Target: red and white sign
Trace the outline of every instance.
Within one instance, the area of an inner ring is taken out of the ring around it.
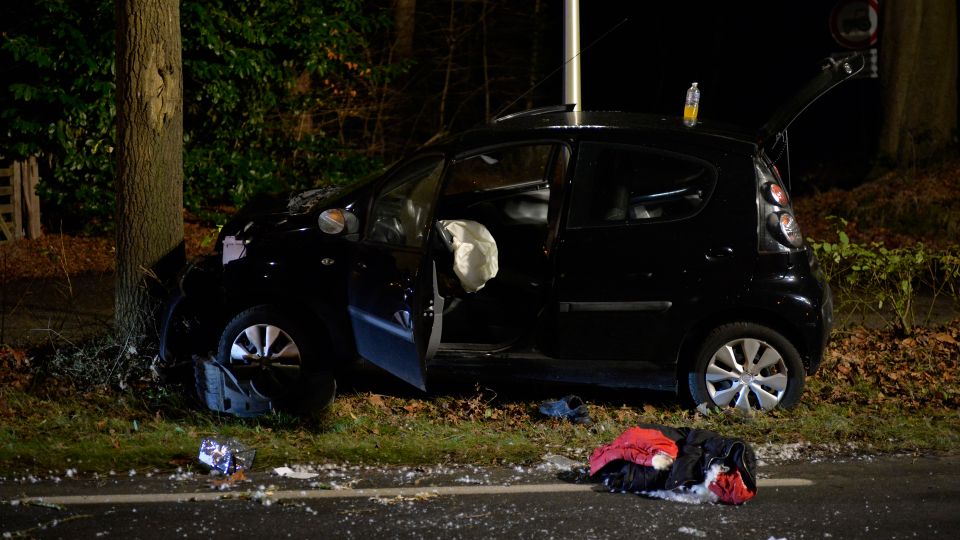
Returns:
[[[829,24],[832,36],[840,45],[849,49],[859,50],[868,48],[876,44],[879,21],[879,11],[878,0],[838,0],[831,13]]]

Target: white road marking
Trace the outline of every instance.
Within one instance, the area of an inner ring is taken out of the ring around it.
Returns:
[[[497,495],[504,494],[585,492],[594,491],[606,493],[599,484],[582,484],[554,483],[548,484],[465,486],[410,487],[331,490],[288,490],[266,491],[256,496],[275,500],[331,499],[346,498],[381,498],[414,497],[425,494],[433,496]],[[247,500],[254,498],[255,490],[228,492],[202,492],[139,494],[115,494],[39,497],[23,497],[2,502],[6,504],[28,504],[32,502],[61,505],[126,504]],[[812,480],[793,478],[776,479],[758,479],[758,487],[805,487],[813,485]]]

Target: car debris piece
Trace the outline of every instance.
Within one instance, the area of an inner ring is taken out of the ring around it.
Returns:
[[[597,448],[590,457],[591,476],[599,478],[611,492],[629,492],[657,498],[690,503],[717,502],[727,504],[742,504],[756,495],[756,457],[750,445],[741,439],[725,437],[709,430],[671,427],[646,424],[629,428],[611,443]]]
[[[273,469],[273,473],[279,476],[297,479],[311,479],[320,475],[318,473],[302,471],[298,471],[286,466],[284,467],[278,467]]]
[[[549,453],[542,456],[542,465],[546,468],[551,468],[562,471],[569,471],[581,466],[583,466],[581,462],[569,458],[565,456],[551,453]]]
[[[235,439],[229,439],[222,441],[212,438],[204,438],[201,443],[198,457],[199,461],[214,470],[227,475],[231,475],[239,471],[249,470],[252,466],[256,453],[256,449],[250,448]]]
[[[228,413],[240,417],[254,417],[269,412],[273,407],[272,401],[267,397],[259,393],[249,382],[241,383],[228,368],[212,358],[198,359],[196,364],[197,370],[198,391],[206,406],[211,410]]]
[[[568,395],[558,400],[551,400],[545,401],[540,405],[539,410],[543,415],[559,418],[565,418],[576,424],[591,424],[588,407],[581,398],[575,395]]]

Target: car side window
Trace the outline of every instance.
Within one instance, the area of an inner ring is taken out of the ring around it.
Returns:
[[[455,162],[451,167],[444,191],[445,196],[471,192],[491,190],[539,182],[544,182],[552,151],[556,144],[534,144],[508,147],[490,150]]]
[[[666,221],[686,218],[696,214],[708,200],[716,181],[716,170],[710,163],[695,157],[636,146],[595,143],[586,142],[581,144],[576,170],[569,223],[571,227],[593,226],[650,221]]]
[[[428,222],[435,200],[436,192],[443,168],[444,161],[441,156],[430,156],[415,160],[399,169],[387,182],[375,199],[369,222],[367,240],[402,246],[417,247],[422,246],[427,234]]]

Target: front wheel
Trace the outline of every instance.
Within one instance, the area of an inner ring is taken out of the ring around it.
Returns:
[[[688,377],[689,388],[695,403],[721,407],[734,407],[745,411],[754,410],[768,411],[777,407],[788,408],[794,406],[799,400],[804,388],[805,372],[797,349],[781,334],[760,324],[740,322],[720,326],[708,335],[695,359]]]
[[[334,401],[336,385],[331,366],[324,364],[322,356],[325,343],[318,336],[323,333],[315,331],[308,332],[296,317],[276,306],[261,305],[245,310],[232,319],[222,333],[218,349],[218,361],[232,372],[238,380],[249,385],[255,392],[272,400],[282,408],[303,414],[310,414],[326,408]]]

